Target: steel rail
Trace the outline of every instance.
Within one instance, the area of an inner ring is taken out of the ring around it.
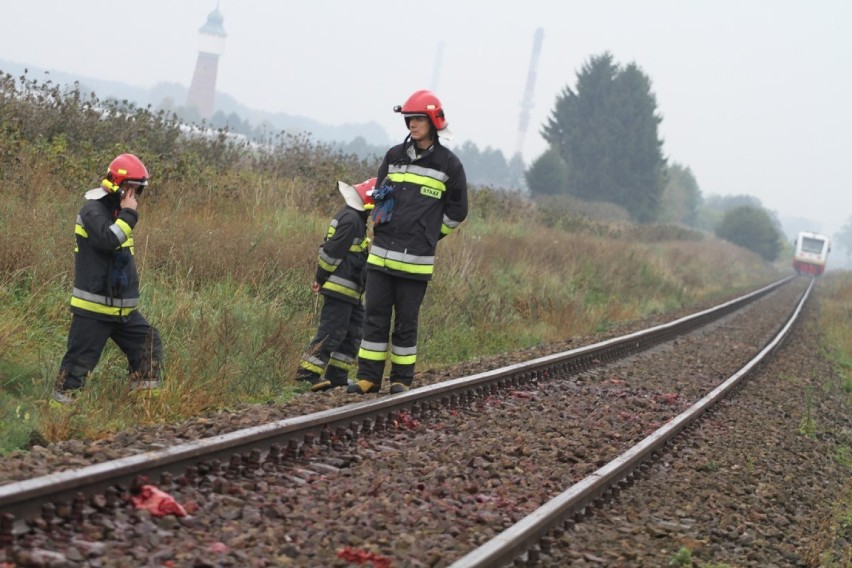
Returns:
[[[362,422],[375,418],[377,423],[383,417],[417,408],[429,408],[435,404],[457,403],[480,393],[492,393],[503,387],[513,387],[542,378],[553,369],[555,375],[586,368],[604,361],[611,361],[644,349],[691,330],[739,309],[794,279],[795,275],[784,278],[744,295],[711,308],[656,326],[590,345],[493,370],[417,388],[405,393],[355,403],[181,444],[170,448],[149,451],[72,470],[62,471],[31,479],[0,485],[0,513],[13,515],[17,520],[39,514],[42,503],[49,501],[70,501],[80,495],[91,496],[101,493],[109,487],[132,484],[139,476],[153,477],[166,472],[181,475],[190,467],[220,459],[226,461],[233,455],[256,450],[265,451],[274,446],[299,443],[315,433],[330,433],[344,429],[357,430]]]
[[[613,487],[624,480],[642,464],[659,452],[683,430],[695,422],[710,408],[740,384],[742,380],[781,344],[797,319],[814,285],[812,280],[787,322],[756,356],[734,374],[694,404],[618,457],[598,469],[490,540],[450,565],[449,568],[488,568],[507,565],[525,553],[552,530],[565,520],[578,515]]]

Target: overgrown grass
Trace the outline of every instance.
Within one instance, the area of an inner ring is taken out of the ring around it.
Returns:
[[[850,316],[852,312],[852,274],[845,272],[832,272],[820,281],[821,311],[820,328],[825,338],[825,353],[835,364],[839,377],[840,388],[849,396],[849,403],[852,407],[852,323]]]
[[[846,396],[847,403],[852,413],[852,317],[852,275],[848,272],[830,272],[818,282],[819,300],[819,328],[822,338],[824,355],[833,361],[837,375],[835,381],[829,381],[824,387],[828,389],[840,389]],[[820,532],[810,548],[810,559],[819,565],[827,568],[852,566],[852,489],[852,477],[850,477],[832,507],[832,514],[822,519]],[[852,430],[847,428],[833,434],[836,441],[831,450],[832,457],[840,466],[852,471]]]
[[[77,437],[96,438],[131,426],[183,419],[208,410],[259,401],[284,401],[301,393],[291,380],[301,353],[317,327],[317,299],[310,292],[318,247],[329,220],[341,203],[335,180],[356,181],[374,175],[377,165],[334,154],[304,138],[281,136],[264,148],[231,146],[225,137],[181,139],[167,118],[134,109],[115,109],[112,118],[75,111],[73,102],[43,108],[35,95],[2,97],[10,83],[0,81],[0,316],[0,453],[34,443]],[[592,220],[567,211],[557,223],[551,209],[538,207],[521,196],[472,187],[470,218],[439,246],[436,272],[421,313],[418,366],[421,370],[594,332],[612,325],[711,298],[719,298],[775,278],[776,271],[754,255],[713,238],[667,228],[631,227],[623,223]],[[73,275],[73,224],[85,190],[98,183],[110,159],[119,151],[138,152],[152,173],[152,184],[140,201],[140,222],[133,234],[142,283],[141,311],[163,333],[167,386],[157,399],[132,399],[128,392],[123,354],[110,344],[82,396],[69,410],[57,411],[46,404],[64,348],[70,317],[67,307]]]

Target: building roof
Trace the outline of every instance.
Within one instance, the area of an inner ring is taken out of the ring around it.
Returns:
[[[223,26],[223,17],[217,7],[209,14],[206,22],[199,30],[200,33],[223,37],[227,36]]]

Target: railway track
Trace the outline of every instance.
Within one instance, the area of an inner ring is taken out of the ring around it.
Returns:
[[[641,466],[663,450],[667,444],[671,444],[679,433],[690,426],[719,401],[740,385],[746,376],[776,350],[791,331],[813,287],[812,280],[789,318],[774,337],[750,360],[722,383],[696,402],[634,446],[543,505],[525,518],[451,565],[451,568],[481,568],[505,565],[524,555],[533,562],[537,562],[541,551],[541,542],[555,529],[560,530],[562,524],[570,528],[575,521],[583,518],[585,508],[591,506],[607,494],[617,491],[619,484],[630,483]]]
[[[140,476],[157,480],[164,487],[184,487],[205,479],[255,478],[281,465],[287,470],[286,479],[312,485],[325,474],[334,475],[365,458],[354,459],[340,468],[341,455],[351,457],[353,447],[380,453],[399,453],[399,446],[367,441],[403,431],[403,437],[416,442],[419,423],[434,423],[464,407],[482,413],[500,396],[524,400],[548,383],[558,383],[585,374],[620,359],[624,359],[719,320],[789,284],[788,278],[738,299],[669,323],[592,345],[487,372],[430,385],[393,397],[382,397],[230,433],[39,478],[21,481],[0,486],[0,509],[3,515],[0,537],[9,546],[38,523],[32,520],[41,514],[43,527],[46,505],[50,521],[55,524],[57,504],[66,503],[63,523],[84,524],[87,515],[98,514],[123,502],[120,495],[140,483]],[[668,436],[679,433],[705,411],[707,407],[693,406],[670,419],[662,428],[644,439],[633,449],[589,473],[561,495],[491,541],[486,541],[453,564],[459,566],[490,566],[508,562],[521,555],[533,561],[540,553],[538,542],[554,528],[575,518],[622,480],[630,478],[632,470],[668,443]],[[738,372],[703,398],[706,404],[717,401],[735,387],[747,371]],[[759,349],[764,355],[772,351],[782,339],[774,339]],[[798,313],[808,293],[788,312]],[[604,458],[599,457],[588,463],[598,463]],[[790,330],[789,322],[781,330]]]

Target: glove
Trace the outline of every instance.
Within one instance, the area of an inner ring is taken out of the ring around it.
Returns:
[[[383,185],[382,187],[374,191],[372,196],[375,203],[375,206],[372,212],[372,217],[374,224],[380,224],[388,222],[392,219],[395,202],[394,191],[394,187],[387,185]]]

